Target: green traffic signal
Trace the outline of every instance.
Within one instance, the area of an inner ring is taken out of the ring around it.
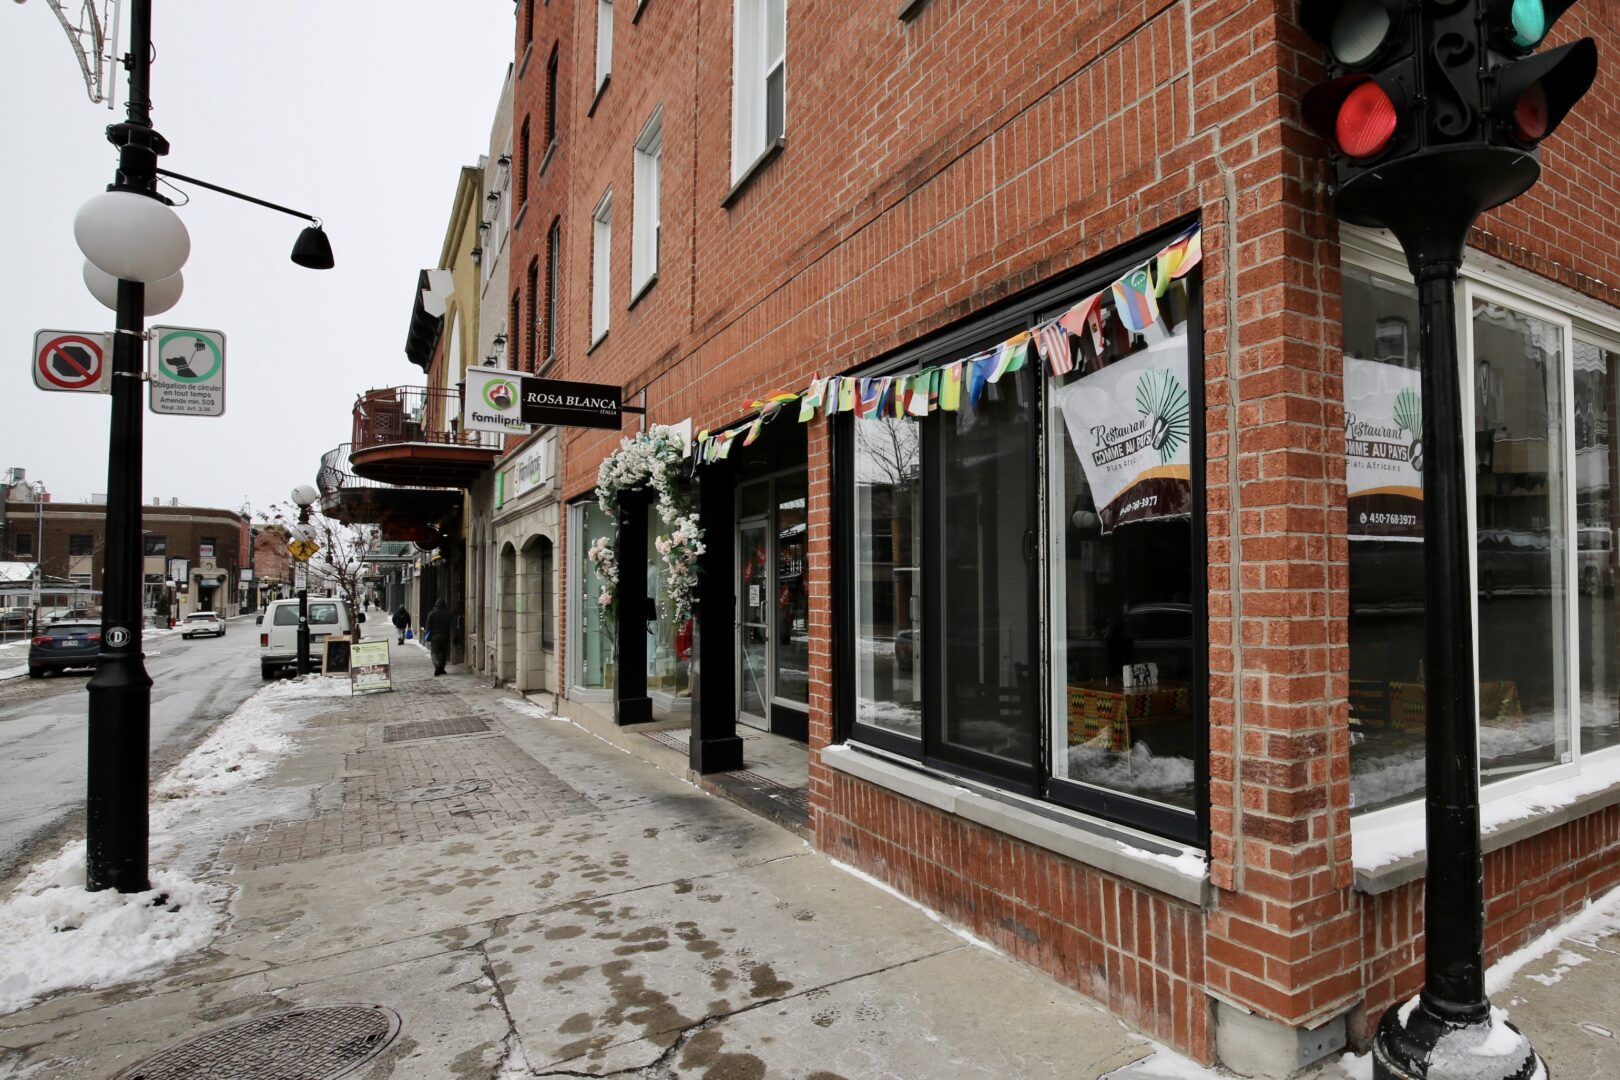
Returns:
[[[1513,0],[1510,13],[1514,44],[1524,49],[1531,49],[1538,45],[1545,36],[1548,29],[1546,13],[1541,0]]]
[[[1487,0],[1485,11],[1489,39],[1500,51],[1514,55],[1524,55],[1542,44],[1556,22],[1573,4],[1575,0]]]

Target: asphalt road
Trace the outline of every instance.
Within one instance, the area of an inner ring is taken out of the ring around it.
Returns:
[[[0,680],[0,881],[9,876],[37,848],[56,844],[82,823],[86,780],[87,672],[76,671],[35,680],[25,677]],[[177,633],[146,641],[147,669],[153,678],[151,719],[152,777],[160,775],[262,685],[252,616],[230,619],[225,637],[182,640]]]

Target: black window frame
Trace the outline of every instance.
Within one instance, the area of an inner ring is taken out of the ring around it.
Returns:
[[[20,531],[15,533],[12,541],[13,553],[18,559],[25,557],[31,559],[35,558],[36,549],[34,536],[32,532]]]
[[[558,307],[560,248],[560,217],[553,219],[548,235],[544,325],[545,363],[549,365],[555,358],[557,341],[556,322]]]
[[[79,558],[91,556],[94,552],[95,540],[94,534],[74,534],[70,533],[68,537],[68,553],[70,558]]]
[[[1202,270],[1189,274],[1187,319],[1192,492],[1192,690],[1190,702],[1194,735],[1194,794],[1191,812],[1129,794],[1052,776],[1050,742],[1052,658],[1046,619],[1049,547],[1043,461],[1048,389],[1038,358],[1032,352],[1026,372],[1034,385],[1029,426],[1030,482],[1034,489],[1028,526],[1033,532],[1035,557],[1028,562],[1036,708],[1033,760],[1027,767],[937,744],[942,707],[944,626],[939,613],[946,567],[942,551],[943,485],[939,467],[946,432],[937,412],[922,421],[922,622],[921,661],[925,678],[921,740],[856,721],[857,602],[856,485],[854,480],[855,416],[839,413],[833,424],[833,742],[855,742],[916,763],[920,768],[1022,795],[1205,849],[1209,842],[1209,792],[1208,547]],[[893,352],[855,373],[862,377],[909,372],[967,357],[1055,316],[1080,299],[1107,287],[1198,221],[1186,217],[990,309]]]
[[[143,557],[167,557],[167,535],[147,534],[143,536]]]

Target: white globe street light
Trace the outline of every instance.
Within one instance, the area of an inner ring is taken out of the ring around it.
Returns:
[[[144,300],[144,315],[151,316],[161,314],[173,308],[183,293],[184,284],[182,272],[146,285]],[[88,260],[83,264],[83,280],[91,295],[109,309],[117,311],[117,285],[119,279],[107,273]]]
[[[74,235],[79,247],[92,264],[115,278],[149,285],[175,275],[182,269],[190,253],[190,236],[179,216],[165,203],[154,197],[127,191],[106,191],[92,197],[79,209],[74,221]]]
[[[291,500],[300,507],[308,507],[314,504],[319,498],[319,493],[312,485],[302,484],[294,488],[291,493]]]

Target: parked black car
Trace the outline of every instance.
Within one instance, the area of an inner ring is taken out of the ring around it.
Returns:
[[[32,638],[28,658],[28,672],[31,678],[41,678],[49,671],[59,671],[74,667],[93,667],[96,663],[101,640],[101,623],[85,620],[64,620],[50,624],[40,635]]]

